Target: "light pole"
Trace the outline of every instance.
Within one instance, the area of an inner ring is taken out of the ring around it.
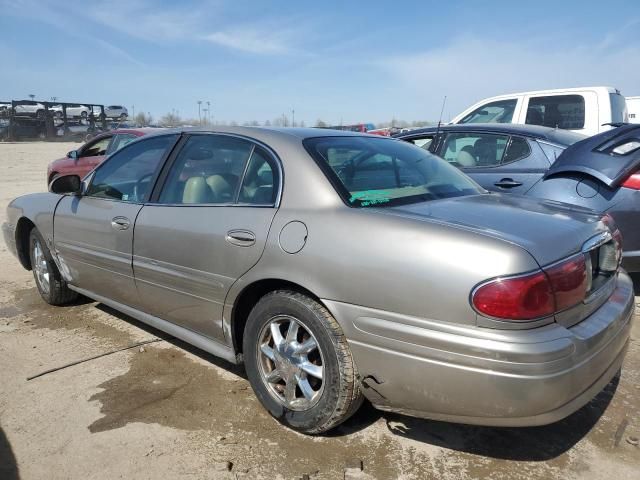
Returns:
[[[295,111],[296,110],[292,109],[292,127],[295,127]]]
[[[198,100],[197,102],[198,106],[199,122],[200,125],[202,125],[201,110],[201,105],[203,102],[202,100]]]
[[[210,101],[207,101],[207,124],[209,124],[210,120]]]
[[[30,94],[28,95],[32,101],[33,99],[34,101],[35,96],[34,94]]]

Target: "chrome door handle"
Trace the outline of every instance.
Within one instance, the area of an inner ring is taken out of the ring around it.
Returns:
[[[129,219],[125,217],[114,217],[111,222],[111,226],[115,229],[120,230],[126,230],[130,227],[130,223],[131,223]]]
[[[511,178],[504,178],[499,181],[493,184],[496,186],[503,188],[512,188],[517,187],[523,185],[523,183],[521,182],[515,181]]]
[[[225,239],[228,243],[238,246],[247,247],[255,244],[256,238],[255,234],[248,230],[232,230],[227,233]]]

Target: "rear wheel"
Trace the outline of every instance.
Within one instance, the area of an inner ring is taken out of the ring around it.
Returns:
[[[71,302],[77,298],[78,294],[68,288],[67,283],[63,280],[57,267],[54,262],[50,252],[42,236],[36,228],[33,228],[30,233],[29,241],[31,265],[37,288],[41,296],[48,304],[55,305],[62,305]]]
[[[291,291],[277,291],[266,295],[258,302],[249,315],[244,336],[243,349],[248,378],[258,398],[271,415],[287,426],[303,433],[314,434],[325,432],[343,422],[355,412],[362,402],[362,395],[357,378],[357,372],[345,337],[340,326],[324,306],[305,295]]]

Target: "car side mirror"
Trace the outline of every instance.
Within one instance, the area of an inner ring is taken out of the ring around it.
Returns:
[[[78,151],[76,150],[74,150],[67,153],[67,157],[75,160],[76,159],[78,158]]]
[[[61,175],[63,176],[56,177],[51,183],[49,188],[50,192],[58,194],[69,194],[78,196],[82,194],[82,183],[80,177],[77,175]]]

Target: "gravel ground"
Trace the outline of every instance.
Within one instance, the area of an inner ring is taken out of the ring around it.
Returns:
[[[380,413],[365,405],[352,419],[329,436],[309,438],[284,429],[266,414],[254,397],[242,370],[168,337],[102,305],[87,301],[63,308],[46,306],[36,291],[31,273],[23,270],[0,241],[0,479],[224,478],[345,479],[345,468],[363,463],[364,472],[346,469],[346,478],[405,479],[458,479],[639,478],[640,450],[633,438],[640,436],[640,361],[639,328],[637,324],[621,378],[611,384],[588,405],[570,417],[551,426],[523,429],[471,427]],[[45,190],[46,163],[77,147],[74,143],[0,143],[0,222],[5,220],[4,206],[16,195]],[[25,378],[47,369],[133,343],[160,337],[163,341],[97,359],[29,381]]]

